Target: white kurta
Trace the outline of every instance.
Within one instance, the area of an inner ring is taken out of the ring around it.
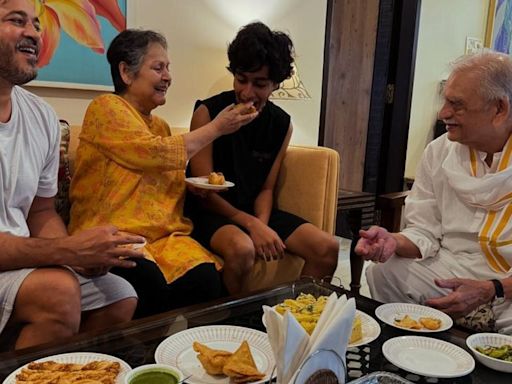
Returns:
[[[511,271],[504,273],[496,273],[489,267],[478,242],[478,234],[486,215],[486,209],[471,206],[462,201],[451,186],[443,169],[443,164],[452,146],[460,146],[461,144],[450,142],[444,134],[427,146],[418,169],[412,190],[405,203],[404,222],[405,228],[401,233],[413,242],[419,249],[423,259],[410,260],[394,256],[385,263],[370,265],[366,273],[372,297],[383,302],[410,302],[423,303],[426,299],[447,294],[449,290],[440,289],[434,283],[434,278],[444,279],[457,277],[481,280],[502,279],[512,275]],[[499,331],[512,335],[512,299],[493,307]],[[495,153],[491,168],[486,166],[485,172],[494,173],[502,153]],[[486,157],[486,153],[478,153],[482,160]]]

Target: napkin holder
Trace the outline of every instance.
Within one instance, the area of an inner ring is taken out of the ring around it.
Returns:
[[[302,363],[293,379],[293,384],[344,384],[347,373],[346,364],[344,360],[336,351],[329,349],[319,349],[308,356]],[[318,365],[317,361],[327,362],[331,361],[331,364],[322,364]],[[275,371],[275,366],[271,376],[274,377]],[[313,370],[310,365],[315,365]],[[337,366],[335,367],[333,371],[333,365]],[[277,383],[280,384],[286,384],[284,383]]]

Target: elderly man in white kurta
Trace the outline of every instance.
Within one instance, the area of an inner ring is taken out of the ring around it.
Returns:
[[[383,302],[410,302],[424,304],[441,310],[467,326],[470,319],[489,308],[488,324],[469,324],[478,328],[491,328],[503,333],[512,334],[512,113],[512,61],[509,56],[487,51],[478,55],[460,58],[455,64],[444,90],[445,102],[438,115],[446,125],[447,133],[429,144],[423,155],[412,190],[405,203],[405,228],[399,233],[389,233],[382,227],[372,227],[367,231],[362,231],[355,251],[364,258],[377,263],[368,267],[366,274],[372,297]]]

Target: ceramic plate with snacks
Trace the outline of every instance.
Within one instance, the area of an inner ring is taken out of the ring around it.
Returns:
[[[362,339],[353,342],[348,344],[348,347],[355,347],[367,344],[371,342],[377,338],[381,334],[381,329],[379,323],[371,316],[361,311],[356,310],[356,317],[360,315],[362,327]]]
[[[208,181],[208,177],[204,176],[202,177],[190,177],[185,179],[185,182],[194,186],[198,188],[212,190],[221,190],[232,187],[235,185],[234,183],[229,181],[225,181],[224,184],[219,185],[217,184],[210,184]]]
[[[231,380],[227,377],[208,375],[198,359],[198,354],[193,348],[193,343],[198,342],[212,349],[234,352],[245,339],[248,343],[255,363],[259,372],[265,373],[265,377],[261,380],[253,382],[253,384],[269,381],[275,364],[273,353],[266,333],[249,328],[226,325],[216,325],[191,328],[170,336],[160,343],[155,352],[155,361],[160,364],[167,364],[178,368],[185,377],[191,376],[185,381],[190,384],[229,384]]]
[[[373,341],[380,335],[381,331],[380,325],[374,318],[367,314],[361,311],[356,310],[356,317],[359,316],[361,320],[362,338],[359,339],[348,344],[348,347],[356,347],[367,344]],[[262,317],[262,323],[266,328],[264,317]]]
[[[378,319],[391,326],[413,332],[424,333],[440,332],[450,329],[453,324],[453,320],[446,314],[436,309],[421,305],[409,303],[388,303],[380,306],[374,311]]]
[[[116,384],[123,384],[125,374],[129,372],[131,368],[126,362],[116,357],[100,353],[86,352],[76,352],[74,353],[68,353],[50,356],[34,361],[37,363],[52,361],[56,363],[67,364],[78,364],[85,365],[96,361],[104,363],[113,362],[119,363],[120,367],[119,373],[117,375],[116,380]],[[30,363],[19,368],[8,376],[3,382],[3,384],[15,384],[17,375],[22,373],[22,370],[26,369]],[[55,371],[45,370],[46,374],[54,376],[59,372],[58,367],[55,367]],[[97,373],[91,372],[93,376]],[[41,380],[40,375],[38,380]],[[68,371],[63,373],[69,373]]]

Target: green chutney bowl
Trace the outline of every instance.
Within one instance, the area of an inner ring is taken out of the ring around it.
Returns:
[[[183,380],[183,376],[182,372],[173,366],[162,364],[147,364],[135,368],[127,373],[124,378],[124,384],[178,384]]]

